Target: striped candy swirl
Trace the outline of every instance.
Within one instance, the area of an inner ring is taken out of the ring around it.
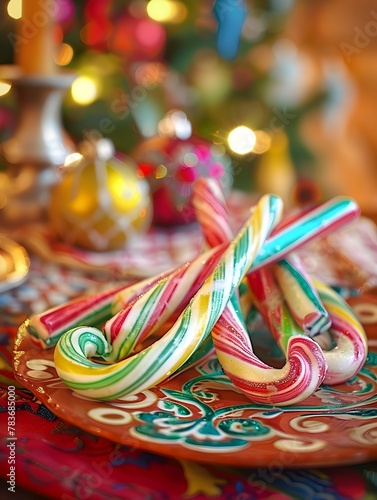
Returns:
[[[239,389],[254,402],[279,406],[286,406],[299,403],[311,395],[319,386],[323,382],[327,366],[321,349],[317,343],[305,335],[295,335],[288,340],[286,355],[287,360],[284,366],[279,369],[271,367],[263,362],[255,355],[240,311],[235,304],[230,304],[214,327],[212,334],[214,344],[218,358],[224,370],[235,386]]]

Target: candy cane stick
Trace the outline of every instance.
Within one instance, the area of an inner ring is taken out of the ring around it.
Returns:
[[[320,298],[312,280],[304,268],[298,255],[292,254],[279,262],[273,268],[275,277],[279,285],[290,312],[296,322],[302,330],[312,336],[316,336],[315,340],[319,344],[322,349],[327,350],[333,346],[333,339],[328,331],[331,326],[331,319]]]
[[[329,385],[339,384],[347,381],[359,372],[366,360],[368,349],[367,338],[363,327],[351,308],[339,294],[321,282],[314,280],[316,288],[329,314],[332,321],[332,326],[330,330],[336,346],[332,349],[324,352],[328,366],[328,370],[324,382]]]
[[[318,345],[309,338],[301,335],[290,340],[288,350],[288,359],[284,367],[280,369],[273,368],[265,364],[254,354],[247,330],[244,324],[236,296],[233,296],[212,331],[212,336],[217,356],[225,372],[236,386],[255,402],[272,404],[282,406],[296,403],[310,396],[317,388],[323,380],[326,369],[326,363]],[[193,201],[197,217],[208,245],[217,244],[230,238],[232,233],[227,219],[225,201],[217,183],[209,180],[200,180],[195,187]],[[297,327],[295,333],[303,333]]]
[[[331,325],[331,320],[320,299],[310,278],[303,268],[298,257],[291,253],[287,259],[283,259],[276,264],[276,276],[285,298],[294,318],[304,331],[312,335],[328,330]],[[221,188],[216,182],[208,182],[204,180],[199,180],[194,190],[193,202],[197,219],[200,224],[207,246],[212,247],[232,239],[232,231],[228,222],[229,216]],[[254,264],[248,272],[253,272],[255,268]]]
[[[278,285],[273,274],[271,267],[261,269],[256,272],[248,274],[247,279],[252,296],[252,302],[262,316],[267,326],[276,342],[284,354],[286,353],[288,344],[290,338],[297,335],[304,335],[305,333],[295,321],[286,304],[281,290]]]
[[[330,332],[337,346],[329,351],[324,351],[324,356],[328,367],[324,380],[325,384],[336,384],[345,382],[358,373],[365,361],[367,353],[367,345],[366,338],[363,328],[350,308],[338,294],[322,283],[314,281],[315,286],[332,322]],[[285,304],[280,290],[275,281],[271,269],[265,268],[248,275],[247,277],[253,297],[253,302],[261,313],[273,336],[283,352],[287,352],[289,339],[296,335],[298,327]]]
[[[360,214],[360,209],[353,199],[339,196],[301,214],[296,214],[278,225],[266,241],[252,265],[250,271],[256,270],[269,264],[277,262],[290,253],[298,250],[311,241],[324,236],[342,227],[358,218]],[[127,305],[132,299],[132,289],[126,287],[123,291],[116,295],[114,302],[114,312],[117,312]]]
[[[95,327],[101,327],[103,323],[112,317],[114,298],[120,293],[126,291],[131,300],[133,300],[156,284],[160,280],[169,275],[171,270],[159,276],[148,278],[142,281],[128,285],[124,285],[99,293],[73,299],[61,305],[51,308],[44,312],[32,315],[29,319],[29,323],[27,329],[34,339],[43,347],[51,347],[55,345],[62,334],[68,330],[84,324]]]
[[[292,254],[280,261],[274,267],[274,274],[293,317],[300,327],[307,333],[312,336],[322,332],[326,332],[331,326],[331,320],[320,298],[310,277],[307,273],[297,255]]]
[[[307,398],[317,389],[324,379],[327,366],[321,349],[318,344],[309,337],[304,335],[297,335],[290,338],[287,345],[286,363],[282,369],[273,368],[264,363],[253,353],[252,346],[239,310],[234,304],[230,304],[226,309],[216,324],[212,332],[216,353],[224,371],[232,381],[234,385],[253,401],[258,403],[279,406],[286,406],[299,403]]]
[[[357,204],[353,199],[339,196],[332,199],[305,213],[296,215],[285,221],[276,228],[261,250],[253,265],[252,270],[256,270],[269,264],[277,262],[290,253],[297,250],[311,241],[316,238],[321,238],[342,227],[359,217],[360,213],[360,209]]]
[[[47,311],[30,316],[28,327],[29,332],[42,347],[49,347],[54,346],[62,334],[71,328],[84,324],[100,328],[103,324],[112,314],[112,305],[115,295],[125,288],[124,286],[106,291],[93,295],[86,296],[74,299],[62,305],[52,308]],[[139,284],[138,290],[142,289]]]
[[[177,270],[170,270],[158,276],[146,279],[133,285],[124,287],[120,293],[118,287],[102,295],[97,294],[90,299],[89,297],[72,301],[34,316],[30,318],[29,332],[40,341],[42,346],[47,347],[54,346],[62,333],[73,327],[85,324],[89,326],[97,326],[110,318],[152,287],[160,280]],[[273,231],[273,235],[269,237],[253,264],[252,269],[256,269],[272,262],[278,261],[290,252],[299,249],[305,244],[314,239],[325,235],[355,219],[359,214],[359,208],[351,198],[337,197],[301,215],[297,214],[281,224],[279,229]],[[189,264],[185,264],[181,267],[182,271]],[[110,300],[113,304],[112,311],[110,307]]]
[[[301,219],[298,215],[291,219],[289,224],[284,224],[281,229],[268,239],[250,269],[250,273],[267,263],[276,261],[290,250],[298,248],[312,239],[318,234],[323,234],[350,221],[359,214],[359,210],[355,202],[351,199],[338,197],[305,214]],[[187,270],[177,271],[175,283],[170,282],[170,288],[177,287],[173,294],[168,292],[169,296],[169,307],[161,307],[161,300],[156,300],[156,309],[151,318],[147,318],[151,323],[149,329],[141,329],[138,334],[132,326],[138,319],[128,315],[133,310],[132,295],[132,289],[126,289],[117,296],[114,302],[114,310],[122,310],[105,325],[105,333],[108,341],[112,343],[114,350],[107,358],[114,361],[126,357],[135,347],[140,342],[157,329],[167,318],[169,313],[179,305],[186,306],[192,294],[191,285],[187,287]],[[216,196],[211,196],[212,211],[200,209],[200,187],[196,199],[196,203],[203,219],[202,226],[206,226],[209,220],[211,225],[210,240],[206,242],[209,247],[229,241],[231,232],[228,222],[227,209],[220,203],[216,203]],[[311,312],[315,314],[317,319],[317,324],[322,320],[324,325],[328,324],[328,317],[324,307],[320,308],[320,301],[318,297],[316,303],[311,303]],[[188,290],[185,298],[179,293],[178,287]],[[211,220],[214,212],[213,207],[219,212],[215,222]],[[198,280],[192,291],[196,292],[200,282]],[[291,227],[296,233],[290,232]],[[165,283],[160,286],[165,289]],[[181,280],[184,275],[186,280]],[[320,340],[325,340],[324,335]],[[132,329],[133,335],[129,334]],[[138,324],[142,324],[139,319]]]
[[[142,342],[155,332],[176,312],[181,312],[187,305],[203,284],[205,280],[214,270],[228,245],[220,245],[216,248],[199,256],[191,262],[158,281],[154,286],[130,302],[120,311],[104,324],[103,331],[107,340],[112,347],[112,351],[106,355],[106,361],[114,362],[126,358]]]
[[[207,337],[248,270],[272,228],[281,214],[282,204],[278,197],[265,195],[259,202],[255,211],[226,250],[214,271],[207,279],[173,326],[165,335],[150,346],[129,358],[112,365],[101,365],[87,359],[96,355],[106,355],[111,347],[99,330],[88,327],[76,328],[64,334],[60,339],[55,349],[54,358],[56,370],[63,381],[72,389],[94,399],[112,400],[127,394],[135,394],[158,384],[175,371],[192,355],[203,340]]]
[[[170,277],[186,274],[188,267],[197,268],[196,280],[196,291],[211,272],[210,261],[215,259],[210,251],[206,256],[201,256],[198,263],[186,263],[176,270],[170,270],[158,276],[145,279],[139,282],[95,294],[74,299],[64,304],[31,316],[29,320],[28,331],[42,347],[49,347],[54,346],[62,334],[72,328],[84,325],[96,327],[100,327],[114,315],[114,309],[120,309],[114,307],[114,298],[120,294],[128,299],[128,306],[158,283]],[[186,287],[184,300],[186,305],[191,297],[189,288]]]
[[[312,334],[322,330],[327,330],[333,321],[332,335],[337,347],[324,353],[328,367],[324,381],[329,384],[341,383],[349,379],[359,371],[366,359],[367,345],[364,330],[348,305],[341,297],[324,284],[317,282],[318,294],[315,285],[299,264],[291,255],[288,260],[281,260],[275,268],[283,296],[277,286],[269,268],[247,274],[249,282],[254,284],[253,290],[256,294],[257,303],[275,339],[289,360],[288,345],[291,337],[301,335],[308,326],[307,320],[315,319],[312,323]],[[223,239],[229,239],[230,228],[226,226],[226,215],[214,198],[219,199],[219,191],[206,185],[204,181],[197,188],[193,202],[197,209],[197,216],[207,240],[211,238],[218,243]],[[324,332],[318,338],[324,347],[330,344],[328,333]],[[234,310],[227,313],[226,317],[234,324],[239,324]],[[245,337],[245,345],[249,345],[248,351],[250,355],[251,345]],[[222,332],[222,338],[228,340],[226,330]],[[214,329],[215,333],[221,327],[217,324]],[[215,348],[218,352],[218,346],[214,337]],[[214,214],[213,208],[217,209],[218,215]],[[321,299],[325,301],[326,307],[323,306]],[[246,332],[238,331],[240,336]],[[310,348],[306,342],[305,349]],[[285,306],[285,300],[289,307]],[[255,270],[253,265],[251,271]]]
[[[153,289],[134,301],[125,304],[125,308],[121,310],[106,323],[103,330],[107,340],[112,346],[112,352],[106,355],[106,361],[117,361],[125,358],[143,341],[162,326],[172,314],[185,308],[194,294],[198,291],[206,278],[210,275],[231,238],[221,239],[224,241],[212,239],[210,247],[219,247],[214,250],[201,255],[192,262],[174,271],[170,275],[159,281]],[[213,346],[208,342],[202,354],[207,353]],[[122,294],[122,302],[129,293],[129,290],[125,290]],[[272,204],[275,198],[270,198]],[[223,219],[226,220],[226,214]]]

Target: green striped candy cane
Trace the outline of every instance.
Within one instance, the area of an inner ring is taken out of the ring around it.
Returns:
[[[111,351],[111,347],[100,330],[90,327],[77,327],[63,334],[55,348],[54,359],[57,372],[65,384],[75,391],[93,399],[113,400],[126,395],[135,394],[155,386],[171,375],[185,363],[207,337],[224,310],[229,300],[240,284],[271,231],[281,217],[283,205],[281,199],[274,195],[265,195],[260,200],[253,213],[227,248],[213,271],[192,299],[169,331],[152,345],[132,356],[116,363],[108,365],[95,362],[92,358],[96,356],[104,357]],[[154,306],[154,300],[151,296],[150,308]],[[148,307],[148,303],[144,303],[144,307]]]

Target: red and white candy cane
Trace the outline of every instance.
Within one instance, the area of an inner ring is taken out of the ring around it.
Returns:
[[[244,324],[237,299],[234,295],[212,330],[212,336],[216,352],[223,369],[235,386],[255,402],[283,406],[298,403],[312,394],[323,381],[327,367],[324,357],[320,348],[315,342],[305,335],[297,335],[289,339],[287,353],[287,361],[284,367],[280,369],[273,368],[264,363],[254,354],[248,333]],[[193,201],[197,217],[208,245],[218,244],[231,238],[232,232],[227,221],[225,201],[217,183],[210,180],[200,180],[195,187]]]
[[[305,269],[298,255],[292,253],[284,259],[278,262],[273,268],[275,277],[291,313],[294,319],[301,328],[312,337],[327,332],[331,326],[331,319],[320,298],[311,278]]]
[[[289,345],[292,337],[302,336],[306,332],[313,335],[320,333],[318,339],[322,346],[329,345],[330,349],[324,351],[327,368],[324,382],[332,385],[345,382],[358,373],[365,361],[367,353],[367,341],[363,327],[346,302],[334,291],[324,284],[317,281],[313,282],[300,265],[298,258],[293,256],[280,261],[274,268],[280,287],[276,283],[272,270],[267,267],[257,270],[251,269],[247,276],[254,297],[254,301],[277,342],[289,361]],[[217,186],[203,180],[195,191],[194,204],[201,227],[207,241],[220,242],[231,237],[231,229],[226,224],[228,219],[224,208],[225,203]],[[238,320],[234,316],[235,310],[232,314],[226,313],[233,322],[233,326]],[[331,345],[331,339],[328,331],[329,327],[335,347]],[[305,350],[309,344],[305,342]]]
[[[119,292],[119,287],[99,294],[75,300],[32,316],[28,323],[28,329],[32,336],[39,341],[43,347],[50,347],[54,346],[62,334],[71,328],[85,324],[89,326],[97,327],[110,319],[112,315],[126,307],[140,295],[146,292],[158,282],[177,270],[170,270],[159,275],[125,287]],[[256,269],[273,262],[277,262],[289,253],[296,250],[316,238],[328,234],[358,217],[360,211],[357,205],[351,198],[337,197],[315,208],[294,216],[279,225],[278,230],[274,230],[261,249],[256,259],[253,263],[252,269]],[[188,263],[180,267],[183,273]],[[220,231],[223,226],[219,226]]]
[[[331,345],[328,351],[323,349],[327,367],[324,383],[333,385],[345,382],[358,373],[366,360],[367,350],[367,342],[364,330],[349,306],[337,293],[321,282],[313,280],[314,285],[320,298],[329,314],[331,321],[331,327],[329,331],[335,346]],[[269,328],[275,340],[283,352],[287,354],[290,339],[303,331],[296,322],[284,299],[281,290],[275,280],[272,269],[266,267],[248,275],[247,278],[253,298],[253,302],[261,314]],[[297,294],[295,299],[300,300]],[[290,276],[290,282],[294,278]]]
[[[332,349],[324,352],[328,367],[327,373],[324,382],[329,385],[339,384],[347,381],[359,372],[366,360],[368,352],[368,345],[365,331],[357,316],[341,296],[332,289],[319,281],[313,280],[316,288],[329,314],[332,321],[330,332],[333,338],[335,345]]]
[[[211,275],[227,247],[223,244],[201,255],[192,261],[174,271],[162,279],[157,281],[155,285],[129,302],[124,307],[105,323],[103,330],[104,334],[112,349],[106,356],[106,360],[112,362],[124,359],[130,354],[135,351],[136,347],[153,334],[174,315],[180,314],[188,305],[193,296],[198,292],[207,278]],[[126,289],[123,294],[130,292]]]
[[[192,298],[200,289],[205,281],[212,272],[232,239],[227,239],[218,245],[214,240],[215,248],[201,255],[184,267],[172,272],[169,276],[159,281],[156,285],[134,301],[129,303],[104,325],[103,330],[107,340],[112,347],[111,352],[105,356],[107,361],[117,361],[126,358],[137,346],[158,329],[176,312],[180,313],[186,308]],[[271,212],[265,211],[267,217],[276,212],[275,223],[279,222],[281,216],[280,209],[280,199],[270,195]],[[271,230],[275,225],[267,220],[259,222],[261,226],[271,224]]]
[[[174,324],[166,334],[148,347],[128,358],[106,366],[89,359],[97,355],[106,358],[112,347],[106,340],[100,330],[90,327],[79,327],[66,332],[59,340],[54,351],[54,361],[57,372],[65,384],[75,391],[95,399],[112,400],[128,394],[136,394],[161,382],[182,366],[191,356],[208,336],[247,272],[272,228],[281,217],[282,203],[278,197],[266,194],[259,202],[253,214],[247,221],[234,240],[227,244],[216,266]],[[164,293],[164,284],[158,284],[138,300],[134,306],[137,319],[133,327],[138,331],[143,327],[143,309],[153,311],[154,303]]]
[[[166,276],[170,274],[170,270],[162,275],[146,279],[142,281],[133,284],[120,286],[98,293],[77,298],[43,312],[32,315],[29,319],[27,324],[27,328],[32,337],[43,347],[54,347],[62,334],[71,328],[84,324],[94,327],[101,327],[113,314],[113,308],[114,298],[120,293],[126,290],[130,300],[134,300],[140,295],[144,293]]]

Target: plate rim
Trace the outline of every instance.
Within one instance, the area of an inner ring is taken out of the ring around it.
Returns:
[[[21,356],[27,356],[28,350],[22,349],[22,344],[28,341],[37,349],[38,345],[28,333],[26,329],[27,320],[18,330],[14,345],[14,371],[16,379],[28,390],[41,400],[57,417],[89,433],[105,438],[114,443],[172,458],[193,460],[202,463],[230,466],[255,468],[256,467],[266,467],[273,461],[273,457],[266,457],[256,464],[254,460],[249,463],[245,454],[258,454],[258,442],[254,441],[246,451],[241,449],[243,457],[235,462],[234,458],[235,454],[234,450],[218,453],[215,449],[205,452],[184,446],[180,442],[170,443],[166,446],[161,442],[138,439],[130,435],[129,431],[121,433],[121,439],[115,437],[108,431],[100,427],[98,422],[89,420],[82,423],[77,417],[77,412],[73,414],[69,412],[53,399],[52,392],[48,393],[44,390],[38,390],[38,379],[33,383],[18,371]],[[313,451],[307,454],[287,451],[282,453],[286,455],[295,457],[295,461],[290,461],[281,465],[285,468],[300,469],[314,467],[326,467],[355,465],[377,460],[377,446],[359,447],[364,453],[354,454],[344,457],[337,457],[335,464],[334,458],[326,459],[326,447],[314,453],[313,459]],[[48,349],[40,349],[40,358],[53,360],[53,348]],[[309,412],[298,409],[286,412],[298,416]],[[377,409],[377,404],[372,402],[364,404],[361,408]],[[270,456],[280,452],[271,446]],[[58,390],[73,392],[69,387],[62,387]],[[97,404],[107,404],[109,403],[98,401]],[[162,388],[158,387],[156,388],[161,392]],[[281,408],[283,412],[288,409]],[[331,410],[327,416],[331,416]]]

